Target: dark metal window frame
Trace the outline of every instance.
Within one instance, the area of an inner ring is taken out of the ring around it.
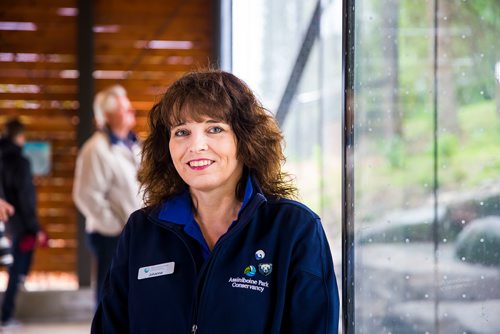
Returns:
[[[343,333],[355,333],[355,283],[354,276],[355,270],[354,254],[355,250],[354,243],[354,213],[355,215],[354,199],[354,127],[355,106],[353,102],[354,94],[354,69],[355,35],[354,25],[355,19],[355,0],[343,0],[342,11],[342,16],[343,20],[342,25],[343,29],[342,46],[342,53],[343,57],[342,62],[342,86],[343,90],[342,111],[342,193],[342,317]]]

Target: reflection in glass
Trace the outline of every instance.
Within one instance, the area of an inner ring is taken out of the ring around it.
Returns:
[[[445,0],[439,1],[356,0],[354,85],[355,139],[355,223],[356,227],[355,276],[355,320],[357,333],[500,333],[500,155],[496,153],[500,136],[499,85],[495,78],[494,68],[500,57],[496,49],[500,46],[498,40],[500,3],[492,0],[482,1]]]

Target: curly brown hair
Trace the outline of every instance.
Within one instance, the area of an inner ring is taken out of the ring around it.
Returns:
[[[172,127],[188,119],[200,122],[204,116],[228,123],[234,132],[237,139],[237,157],[244,165],[244,173],[235,191],[238,199],[242,200],[246,178],[249,172],[257,180],[265,194],[280,197],[295,198],[297,191],[289,175],[283,172],[281,168],[285,160],[282,146],[283,136],[273,116],[264,108],[244,82],[232,74],[218,70],[206,70],[186,74],[169,87],[159,102],[154,105],[149,114],[150,133],[144,143],[141,166],[139,170],[139,178],[144,194],[145,204],[149,206],[157,205],[185,189],[186,185],[175,169],[169,150],[170,131]]]

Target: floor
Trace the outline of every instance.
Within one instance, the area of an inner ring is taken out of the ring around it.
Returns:
[[[90,330],[90,325],[94,310],[94,291],[90,287],[78,289],[78,283],[75,275],[63,273],[44,273],[32,272],[20,290],[16,300],[16,307],[15,316],[21,323],[12,326],[0,327],[0,334],[88,334]],[[7,282],[7,273],[0,269],[0,302],[3,298],[2,288],[4,289]]]
[[[15,326],[7,327],[0,327],[0,333],[5,334],[71,334],[88,334],[90,331],[90,323],[67,323],[63,324],[57,323],[44,323],[42,324],[30,323],[28,324],[20,324]]]

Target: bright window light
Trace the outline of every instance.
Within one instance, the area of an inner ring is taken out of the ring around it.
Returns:
[[[124,79],[129,75],[130,71],[123,71],[97,70],[93,72],[93,77],[97,79]]]
[[[79,76],[79,71],[75,70],[62,70],[61,72],[60,70],[59,76],[60,78],[71,79],[78,78]]]
[[[37,29],[37,25],[32,22],[0,22],[0,30],[21,31],[36,31]]]
[[[57,9],[57,14],[60,16],[69,16],[69,17],[73,16],[77,16],[78,12],[78,10],[77,8],[69,7],[62,7]]]
[[[160,40],[156,40],[146,41],[140,40],[135,43],[135,47],[137,48],[158,49],[189,49],[193,48],[193,42],[189,41],[182,41]]]
[[[96,33],[115,33],[119,31],[120,30],[120,26],[118,25],[97,25],[93,27],[93,31]]]
[[[36,85],[26,85],[6,84],[0,84],[0,93],[39,93],[40,91],[40,86]]]

